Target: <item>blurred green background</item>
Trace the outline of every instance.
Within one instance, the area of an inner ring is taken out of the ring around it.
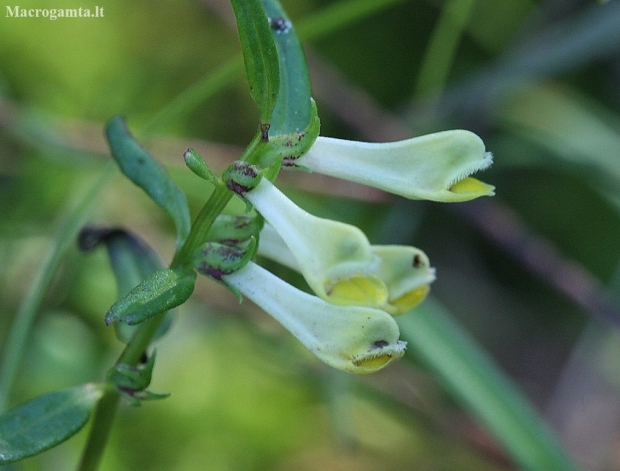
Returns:
[[[534,404],[579,464],[588,470],[620,470],[620,302],[620,3],[579,0],[385,0],[379,1],[283,0],[305,43],[323,135],[371,141],[395,140],[444,129],[463,128],[478,133],[495,156],[495,165],[479,177],[497,187],[495,198],[449,205],[401,200],[374,190],[306,174],[284,174],[280,182],[289,195],[308,211],[359,225],[374,243],[408,243],[423,248],[438,271],[431,302],[444,307],[493,357]],[[208,196],[200,181],[183,167],[182,152],[194,146],[217,171],[236,158],[256,131],[257,113],[243,77],[221,69],[240,52],[231,9],[225,0],[132,1],[101,0],[96,6],[68,0],[20,2],[21,8],[104,8],[104,18],[80,19],[10,18],[0,13],[0,341],[6,344],[6,333],[66,217],[109,160],[102,127],[113,114],[121,114],[187,193],[194,215]],[[191,301],[184,305],[171,333],[157,344],[158,358],[152,391],[173,393],[167,400],[121,410],[101,470],[506,470],[512,465],[490,435],[412,355],[375,375],[359,378],[327,369],[263,312],[202,278]],[[83,255],[72,242],[39,309],[10,405],[58,388],[101,379],[123,347],[101,320],[117,293],[104,251]],[[144,194],[119,175],[104,187],[88,215],[89,224],[127,227],[149,242],[168,263],[175,247],[172,223]],[[87,434],[83,431],[67,443],[15,466],[26,471],[74,469]],[[149,129],[153,118],[190,87],[219,74],[222,78],[213,93]],[[299,284],[293,274],[273,266],[279,275]]]

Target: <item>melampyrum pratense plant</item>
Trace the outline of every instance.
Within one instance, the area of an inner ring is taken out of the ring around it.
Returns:
[[[133,138],[122,117],[113,117],[105,130],[112,154],[121,171],[172,217],[176,226],[176,252],[168,268],[162,267],[154,251],[129,232],[119,229],[85,228],[80,235],[80,246],[86,251],[101,245],[107,249],[118,284],[119,298],[105,315],[105,324],[115,327],[118,338],[127,345],[103,381],[45,394],[10,411],[0,419],[0,464],[7,464],[44,451],[68,439],[94,417],[79,469],[84,470],[97,468],[120,398],[135,402],[166,397],[147,391],[156,357],[149,347],[153,340],[165,334],[174,310],[191,296],[198,275],[209,277],[233,291],[240,299],[249,298],[277,320],[323,363],[350,373],[374,373],[403,355],[406,347],[393,316],[406,315],[425,298],[436,275],[425,253],[415,247],[392,245],[373,246],[358,227],[313,216],[289,200],[275,185],[280,170],[313,171],[362,183],[409,198],[446,202],[459,202],[492,195],[495,188],[469,176],[489,166],[492,160],[481,139],[467,130],[452,130],[392,143],[374,144],[333,139],[319,135],[320,124],[301,47],[290,20],[275,0],[232,0],[251,94],[259,109],[258,131],[241,156],[217,177],[198,154],[189,148],[183,156],[190,171],[205,180],[205,193],[213,191],[192,224],[186,198],[161,165]],[[314,294],[308,294],[286,283],[253,261],[257,253],[301,272]],[[237,215],[221,214],[228,202],[237,196],[246,202],[246,213]]]

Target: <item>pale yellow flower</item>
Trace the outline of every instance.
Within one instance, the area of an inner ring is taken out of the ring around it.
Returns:
[[[369,143],[323,137],[319,136],[307,153],[300,157],[285,159],[283,163],[284,167],[296,167],[364,184],[412,199],[420,199],[443,202],[455,202],[471,200],[481,196],[493,196],[494,187],[471,177],[473,173],[488,168],[492,162],[492,153],[486,152],[483,141],[474,133],[463,130],[451,130],[390,143]]]
[[[320,297],[334,304],[346,305],[351,304],[375,307],[384,305],[387,300],[387,287],[374,273],[380,264],[380,259],[372,251],[368,240],[361,230],[354,226],[340,222],[314,216],[301,209],[264,177],[258,184],[243,195],[276,230],[294,257],[300,271],[314,292]]]
[[[435,279],[435,270],[430,265],[429,259],[423,251],[414,247],[398,245],[371,245],[371,252],[378,257],[380,262],[373,274],[385,284],[388,291],[388,295],[384,304],[378,307],[393,315],[398,315],[406,313],[423,301],[430,290],[430,285]],[[299,266],[294,256],[288,249],[280,236],[271,225],[266,224],[260,234],[259,254],[299,272]]]
[[[400,331],[392,316],[381,310],[362,306],[349,306],[335,305],[320,298],[304,292],[290,285],[255,263],[250,262],[238,271],[222,276],[223,281],[250,299],[278,321],[310,351],[325,363],[335,368],[352,373],[373,373],[404,354],[406,343],[399,340]]]

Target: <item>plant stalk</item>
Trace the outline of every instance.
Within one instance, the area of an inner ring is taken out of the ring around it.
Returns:
[[[122,394],[111,384],[98,403],[93,416],[90,432],[87,443],[84,449],[78,471],[97,471],[110,433]],[[140,325],[130,342],[126,346],[115,365],[126,364],[134,366],[138,365],[165,316],[165,312],[159,314]]]
[[[118,407],[121,395],[117,389],[111,385],[99,402],[94,412],[90,432],[87,443],[84,449],[78,471],[96,471],[102,458]],[[216,218],[223,210],[234,194],[221,182],[216,185],[215,189],[195,220],[191,230],[181,249],[177,251],[170,265],[173,268],[184,266],[191,268],[191,257],[206,240],[207,234]],[[166,314],[160,313],[139,326],[134,335],[121,354],[116,363],[137,366],[146,351]],[[241,159],[251,162],[256,161],[264,147],[260,146],[260,133],[258,133],[243,153]]]

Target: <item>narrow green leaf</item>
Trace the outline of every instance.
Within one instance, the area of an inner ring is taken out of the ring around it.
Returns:
[[[96,228],[87,227],[82,230],[79,237],[79,245],[82,250],[89,251],[101,244],[106,246],[111,265],[116,279],[119,299],[124,296],[135,287],[158,270],[163,269],[164,266],[154,250],[138,237],[122,229]],[[117,337],[121,342],[126,343],[133,337],[136,327],[121,323],[113,323]],[[157,330],[154,339],[160,338],[168,331],[174,316],[174,311],[169,311]]]
[[[149,196],[173,218],[177,231],[177,248],[181,245],[189,233],[191,224],[189,211],[186,197],[167,172],[135,139],[127,128],[124,118],[120,116],[116,116],[109,121],[106,127],[106,135],[111,149],[112,155],[125,175],[144,190]]]
[[[169,310],[182,304],[190,297],[194,289],[196,274],[193,270],[189,271],[181,269],[162,269],[154,273],[111,306],[105,317],[107,326],[116,321],[125,322],[130,325],[138,324],[162,312]]]
[[[620,126],[602,106],[595,105],[574,90],[555,84],[544,84],[520,89],[518,94],[505,105],[499,108],[496,113],[503,124],[507,126],[511,133],[517,134],[547,149],[570,166],[579,169],[586,168],[590,171],[597,170],[612,181],[610,188],[617,190],[620,188],[620,168],[617,157],[617,150],[620,145]],[[527,160],[527,165],[541,165],[537,159]]]
[[[242,58],[237,56],[231,58],[214,71],[210,71],[191,86],[185,89],[167,105],[154,115],[142,130],[142,135],[150,135],[157,131],[164,129],[172,123],[179,120],[214,96],[223,89],[235,82],[241,75],[244,68]],[[297,29],[300,37],[306,40],[316,40],[364,19],[370,16],[378,14],[396,4],[405,2],[407,0],[348,0],[331,3],[328,6],[314,13],[299,23]]]
[[[95,405],[103,394],[105,385],[90,383],[84,385],[44,394],[18,406],[0,417],[0,465],[17,461],[38,454],[63,442],[75,434],[86,424]]]
[[[446,388],[467,409],[484,424],[524,471],[573,471],[577,469],[556,439],[530,404],[493,361],[467,334],[441,305],[428,299],[411,313],[398,318],[402,336],[408,343],[407,353],[423,363],[442,381]]]
[[[235,15],[245,64],[246,74],[250,89],[251,96],[258,106],[261,126],[269,125],[278,94],[279,82],[278,55],[270,29],[268,20],[260,0],[231,0]]]
[[[277,0],[263,0],[264,7],[269,19],[269,23],[278,54],[279,66],[279,90],[277,100],[271,121],[270,133],[272,136],[300,132],[307,128],[311,119],[311,91],[309,75],[302,47],[293,25]]]

